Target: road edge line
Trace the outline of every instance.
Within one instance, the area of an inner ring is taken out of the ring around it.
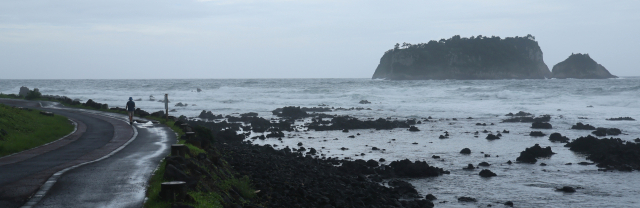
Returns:
[[[134,141],[138,134],[138,132],[135,126],[131,126],[134,132],[134,133],[131,139],[121,146],[104,156],[95,160],[90,161],[78,164],[64,169],[57,172],[53,174],[27,202],[20,208],[31,208],[38,204],[40,201],[57,181],[61,176],[63,174],[68,171],[84,165],[89,164],[103,160],[108,158],[123,149],[127,146],[133,141]],[[100,115],[103,116],[108,117],[122,121],[121,119],[106,115]]]

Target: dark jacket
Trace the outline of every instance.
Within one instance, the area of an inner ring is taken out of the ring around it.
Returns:
[[[135,111],[135,102],[131,101],[128,101],[126,105],[127,109],[127,111]]]

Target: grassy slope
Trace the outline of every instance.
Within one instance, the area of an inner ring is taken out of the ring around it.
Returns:
[[[72,132],[74,127],[68,119],[60,115],[50,116],[45,116],[38,113],[41,111],[33,110],[23,110],[0,104],[0,129],[4,129],[8,134],[4,136],[0,140],[0,156],[4,156],[42,145],[58,139]]]
[[[205,168],[209,174],[213,176],[217,187],[220,192],[208,192],[196,191],[188,193],[194,201],[190,203],[189,202],[184,203],[199,208],[223,207],[223,196],[229,196],[228,191],[234,188],[238,189],[240,193],[244,198],[249,199],[255,197],[255,191],[251,185],[250,180],[247,176],[239,178],[232,173],[236,172],[225,163],[227,162],[223,162],[225,165],[218,167],[214,170]],[[168,182],[163,178],[167,161],[163,161],[150,179],[146,194],[147,198],[144,207],[151,208],[166,208],[171,207],[171,203],[162,200],[159,196],[162,182]],[[207,153],[207,151],[190,144],[185,144],[185,140],[179,140],[177,143],[184,144],[188,147],[191,154],[196,155],[199,153]],[[181,129],[174,125],[175,122],[162,119],[157,119],[174,130],[179,136],[183,135],[184,133]],[[221,174],[234,176],[226,179],[221,179]],[[202,181],[206,183],[211,181]],[[189,158],[189,154],[185,157]]]

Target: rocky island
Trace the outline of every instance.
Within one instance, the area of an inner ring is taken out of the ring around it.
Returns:
[[[563,79],[567,78],[584,79],[598,79],[617,78],[617,76],[613,75],[603,66],[599,64],[595,61],[587,54],[576,53],[570,56],[565,60],[557,64],[553,68],[552,73],[554,78]]]
[[[427,43],[413,44],[405,43],[401,46],[397,43],[394,48],[385,52],[372,78],[377,79],[402,80],[440,79],[538,79],[551,78],[552,74],[543,60],[543,54],[535,38],[531,34],[524,37],[508,37],[503,39],[495,36],[489,37],[481,36],[465,38],[456,35],[451,38],[438,41],[433,40]]]

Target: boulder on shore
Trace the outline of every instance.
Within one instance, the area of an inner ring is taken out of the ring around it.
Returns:
[[[552,125],[546,122],[536,122],[532,123],[532,124],[531,128],[538,129],[551,129],[552,127]]]
[[[563,136],[559,133],[553,133],[549,136],[549,140],[553,142],[555,142],[568,143],[570,139],[565,136]]]
[[[480,171],[479,175],[482,177],[493,177],[498,175],[496,174],[491,171],[487,169],[482,169],[484,170]]]
[[[474,198],[470,197],[459,197],[458,200],[460,202],[476,202],[478,201]]]
[[[536,144],[530,148],[526,148],[525,151],[522,151],[516,161],[521,162],[528,163],[532,163],[532,164],[537,162],[537,158],[548,157],[552,156],[554,154],[551,149],[551,147],[549,147],[543,148],[538,145],[540,144]]]
[[[586,125],[580,122],[575,125],[573,125],[571,129],[584,130],[596,130],[596,128],[595,127],[588,124],[586,124]]]
[[[20,86],[19,94],[17,94],[21,97],[25,97],[29,92],[30,91],[29,88],[22,86],[21,88]]]

